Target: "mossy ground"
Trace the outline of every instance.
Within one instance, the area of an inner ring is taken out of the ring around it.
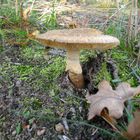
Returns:
[[[57,56],[50,55],[47,61],[43,58],[45,47],[27,38],[27,32],[19,27],[20,19],[10,15],[10,13],[3,9],[2,14],[12,18],[5,20],[0,20],[0,34],[2,43],[0,46],[0,114],[0,139],[8,139],[13,140],[17,139],[42,140],[56,140],[65,135],[71,139],[83,140],[98,139],[104,140],[105,139],[118,139],[118,133],[113,131],[109,124],[99,117],[92,121],[87,121],[88,106],[84,97],[87,91],[88,90],[82,90],[80,91],[73,88],[73,87],[67,78],[65,70],[65,52],[63,56],[55,55]],[[100,81],[104,79],[110,81],[114,87],[120,82],[127,82],[131,84],[131,86],[136,86],[139,84],[136,75],[140,73],[140,69],[134,65],[135,56],[134,56],[132,47],[126,46],[122,38],[120,47],[104,52],[104,60],[99,65],[95,60],[95,70],[97,66],[96,74],[91,75],[93,84],[91,86],[97,90],[97,87]],[[99,52],[84,50],[82,50],[80,57],[81,63],[84,67],[88,63],[89,57],[93,58],[97,58]],[[60,122],[63,124],[63,119],[66,118],[69,127],[69,131],[61,132],[57,132],[54,126]],[[118,70],[118,79],[114,78],[107,61],[111,58],[113,62]],[[109,34],[115,34],[116,27],[111,25],[106,32]],[[140,105],[136,102],[132,101],[131,105],[134,109]],[[45,132],[40,136],[37,132],[45,128]],[[52,22],[56,21],[54,13]],[[123,120],[121,122],[127,123],[127,119]],[[96,130],[97,130],[97,134],[92,135]],[[53,28],[57,26],[53,23]],[[119,34],[120,28],[117,29]],[[26,42],[26,44],[22,44],[22,42]],[[14,12],[13,8],[11,12]],[[16,25],[16,28],[12,28]],[[121,29],[123,33],[124,29]],[[127,116],[125,111],[125,116]]]
[[[15,46],[16,47],[12,46],[12,54],[14,54],[14,56],[11,55],[11,51],[6,53],[2,59],[1,64],[0,70],[1,76],[0,86],[2,95],[1,100],[2,98],[1,104],[2,104],[0,120],[1,127],[0,128],[1,133],[5,135],[9,139],[14,139],[18,137],[25,139],[29,139],[34,137],[37,139],[57,139],[58,134],[53,127],[64,117],[73,122],[69,122],[70,131],[68,135],[70,138],[77,137],[79,139],[90,138],[90,134],[94,126],[94,122],[88,126],[89,122],[85,121],[87,117],[87,111],[88,111],[85,99],[78,94],[73,88],[65,83],[62,78],[65,72],[65,57],[55,56],[54,58],[52,55],[48,61],[43,58],[44,47],[41,47],[38,43],[36,46],[26,47],[23,48]],[[133,86],[139,85],[135,76],[131,72],[133,71],[128,67],[131,61],[124,61],[128,60],[129,56],[126,56],[126,53],[121,52],[116,49],[108,52],[108,53],[111,54],[113,61],[114,59],[118,69],[119,78],[123,81],[129,82]],[[97,88],[98,83],[104,79],[105,79],[113,83],[114,79],[113,80],[111,74],[108,69],[106,60],[101,64],[101,68],[93,78],[94,87]],[[81,54],[81,60],[86,60],[81,63],[86,63],[88,56],[86,52],[84,56],[84,50]],[[43,136],[37,136],[37,131],[45,127],[46,130]],[[112,135],[108,135],[105,129],[103,129],[102,133],[97,134],[101,137],[105,132],[107,138],[112,137]],[[28,125],[34,130],[32,130],[30,135],[27,134],[28,130],[23,127]],[[95,52],[91,53],[90,51],[89,56],[96,57]],[[7,50],[11,48],[3,48],[2,54]],[[79,134],[75,136],[75,128]],[[82,92],[82,96],[84,96],[84,92]],[[104,121],[104,125],[108,125]],[[32,128],[35,124],[36,128]],[[9,127],[9,129],[5,128]],[[87,138],[87,134],[89,137]],[[87,129],[86,131],[85,126]]]

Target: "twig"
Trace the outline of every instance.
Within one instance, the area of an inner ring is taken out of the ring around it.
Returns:
[[[18,0],[16,0],[15,3],[16,13],[16,17],[18,14]]]
[[[136,46],[138,49],[137,60],[137,64],[140,65],[140,41],[139,41],[137,46]]]
[[[34,4],[36,0],[34,0],[31,5],[30,10],[30,15],[33,9]]]
[[[129,23],[128,30],[129,36],[128,37],[129,41],[133,38],[135,38],[137,36],[138,32],[138,5],[137,7],[138,0],[132,0],[132,6],[130,14]],[[134,23],[134,27],[133,25]]]

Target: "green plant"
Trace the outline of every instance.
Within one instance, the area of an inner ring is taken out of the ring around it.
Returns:
[[[57,0],[53,0],[52,3],[52,4],[50,9],[51,10],[46,13],[40,16],[38,19],[39,21],[41,19],[42,22],[45,26],[46,27],[50,29],[53,29],[57,27],[57,15],[55,7]]]
[[[98,1],[97,3],[99,6],[97,7],[104,8],[109,8],[116,7],[115,3],[110,0],[106,0],[102,1]]]
[[[52,10],[49,16],[48,14],[46,17],[46,23],[45,24],[47,28],[53,29],[57,27],[57,14],[56,13],[54,3],[52,9]]]
[[[16,125],[16,133],[19,134],[20,134],[22,130],[22,126],[20,122],[19,121]]]
[[[2,21],[0,21],[1,24],[3,25],[7,24],[8,25],[12,24],[10,25],[19,24],[20,23],[21,17],[18,15],[16,15],[15,9],[16,8],[10,5],[5,5],[7,6],[2,5],[0,11],[2,17],[3,17]]]
[[[96,84],[94,85],[98,85],[99,82],[104,79],[104,80],[111,81],[112,77],[111,79],[111,74],[109,73],[107,69],[107,65],[105,61],[104,64],[103,62],[100,70],[97,74],[94,79],[94,84],[96,80]]]

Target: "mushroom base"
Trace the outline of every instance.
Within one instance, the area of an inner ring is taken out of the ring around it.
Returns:
[[[67,49],[67,53],[66,68],[66,72],[67,70],[69,74],[69,78],[71,82],[72,84],[73,82],[73,85],[77,88],[83,88],[84,86],[84,80],[82,72],[82,68],[81,67],[79,58],[80,52],[78,49],[74,49],[74,48],[72,49]]]
[[[77,88],[83,88],[84,86],[84,78],[82,73],[80,74],[73,73],[69,71],[69,78],[73,85]]]

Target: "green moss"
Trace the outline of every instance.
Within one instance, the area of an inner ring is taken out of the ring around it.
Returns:
[[[18,42],[24,41],[24,43],[27,38],[27,32],[19,28],[15,28],[17,29],[3,29],[4,34],[5,32],[5,38],[6,36],[8,40],[8,36],[9,37],[16,39],[14,40]]]
[[[137,81],[136,77],[134,77],[134,75],[130,66],[129,66],[132,62],[134,58],[132,53],[133,51],[132,52],[131,47],[122,47],[118,49],[118,48],[115,49],[110,52],[108,53],[110,53],[113,60],[115,60],[117,66],[119,77],[120,78],[122,82],[127,82],[131,84],[131,86],[136,86],[138,84]]]
[[[95,51],[87,50],[82,50],[80,53],[80,62],[85,62],[89,60],[88,58],[90,57],[94,57],[96,55]]]
[[[33,110],[37,110],[41,108],[43,103],[41,101],[41,100],[35,97],[30,97],[30,98],[26,97],[23,102],[25,108],[26,107],[26,108],[29,107],[32,108]],[[26,112],[27,113],[27,112]],[[26,115],[27,115],[27,114]]]
[[[0,42],[2,42],[4,40],[5,36],[6,36],[4,31],[1,29],[0,30]]]
[[[38,60],[43,59],[43,57],[44,49],[41,47],[26,47],[22,49],[21,52],[21,57],[26,60],[29,61],[34,60]]]
[[[6,28],[8,29],[0,29],[0,41],[3,41],[9,43],[7,44],[12,44],[16,42],[21,46],[24,46],[24,43],[27,43],[29,41],[27,37],[27,32],[23,30],[18,28],[14,29],[10,29]]]
[[[20,80],[26,80],[24,81],[28,80],[29,76],[33,74],[33,71],[34,67],[30,66],[26,65],[28,66],[24,65],[26,66],[21,65],[19,66],[13,66],[13,67],[15,71],[15,73],[17,73],[19,77]]]
[[[111,52],[112,55],[111,55],[114,60],[115,58],[115,60],[120,62],[121,61],[126,61],[130,58],[127,57],[129,56],[125,54],[127,53],[123,53],[125,52],[117,49],[115,49],[112,51]]]
[[[65,63],[63,58],[61,57],[55,57],[57,58],[53,58],[50,60],[49,61],[50,64],[47,64],[47,62],[43,65],[41,67],[37,65],[35,66],[36,65],[31,66],[27,65],[23,66],[24,65],[18,66],[13,66],[20,80],[26,81],[30,86],[31,87],[35,90],[39,90],[41,89],[43,91],[48,91],[52,94],[49,95],[55,96],[58,93],[59,89],[58,84],[57,86],[57,81],[56,79],[64,72],[65,68]],[[42,55],[39,50],[38,54],[38,56],[36,52],[32,52],[32,49],[27,48],[26,50],[30,50],[29,51],[29,52],[27,51],[26,54],[31,61],[32,57],[38,57],[39,58],[33,59],[33,61],[38,60],[43,56]],[[42,63],[44,63],[43,61],[45,61],[46,60],[42,59]],[[30,56],[31,54],[31,58]],[[40,62],[41,64],[41,61]]]
[[[94,83],[97,83],[94,85],[96,85],[101,81],[104,79],[108,81],[111,81],[112,79],[110,74],[107,69],[107,65],[105,61],[104,64],[103,62],[100,70],[94,78]]]
[[[0,128],[1,128],[6,120],[7,119],[3,116],[0,116]]]
[[[122,64],[118,64],[118,68],[119,76],[122,82],[127,82],[131,84],[131,86],[136,86],[137,84],[137,79],[132,75],[131,71],[127,65],[125,64],[127,63],[120,63]]]
[[[64,58],[60,57],[56,57],[58,58],[53,58],[53,63],[52,63],[46,67],[41,70],[40,73],[41,75],[45,77],[49,80],[53,80],[57,78],[63,73],[65,69],[65,65]]]

